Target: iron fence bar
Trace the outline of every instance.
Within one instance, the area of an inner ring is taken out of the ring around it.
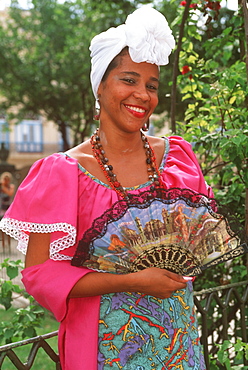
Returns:
[[[30,338],[20,341],[15,342],[13,343],[7,344],[0,346],[0,352],[17,347],[36,342],[42,339],[46,340],[58,335],[58,330],[46,334]]]
[[[202,333],[201,342],[203,346],[205,362],[207,370],[210,370],[210,365],[209,354],[212,353],[213,356],[217,351],[216,343],[222,342],[229,337],[228,329],[230,328],[230,320],[234,321],[233,326],[235,340],[240,337],[244,343],[247,343],[247,323],[246,323],[248,295],[248,280],[240,282],[194,292],[194,302],[200,317],[199,324]],[[222,314],[216,321],[212,321],[209,324],[209,313],[214,312],[213,304],[214,300]],[[237,290],[238,287],[244,287],[244,290],[241,296]],[[247,365],[248,361],[243,357],[243,364]],[[241,328],[237,328],[237,321],[239,322]],[[208,340],[211,336],[212,340],[209,345]],[[237,317],[237,312],[240,312],[240,317]],[[218,292],[222,292],[221,296],[219,296]],[[232,306],[235,297],[235,304]],[[209,347],[211,344],[211,352],[209,348]],[[237,333],[239,329],[241,333]],[[216,335],[218,336],[216,340]]]
[[[202,330],[201,341],[203,348],[204,357],[207,369],[210,369],[210,365],[208,353],[208,338],[207,319],[207,314],[206,310],[205,310],[197,299],[195,299],[194,302],[198,310],[201,315],[201,320]]]
[[[201,295],[209,293],[216,292],[223,290],[230,289],[228,288],[243,286],[248,284],[248,280],[247,280],[236,283],[233,283],[225,285],[218,286],[213,288],[204,289],[200,291],[196,291],[194,292],[194,296]]]
[[[227,307],[225,307],[222,312],[223,323],[223,327],[222,332],[223,340],[227,340],[228,338],[228,322]]]
[[[21,370],[30,370],[35,360],[39,348],[43,348],[43,349],[54,363],[56,366],[56,370],[61,370],[60,362],[58,354],[56,354],[49,344],[45,341],[58,335],[58,331],[53,332],[21,341],[9,344],[4,345],[0,347],[0,369],[3,362],[7,356],[14,365],[16,369]],[[29,353],[28,359],[26,363],[23,363],[19,358],[14,351],[14,349],[21,347],[32,343],[32,347]]]
[[[242,335],[241,336],[243,341],[246,342],[247,342],[246,320],[245,317],[245,303],[248,299],[248,285],[246,290],[244,294],[241,298],[235,289],[236,288],[230,288],[230,290],[228,290],[226,298],[226,305],[227,307],[230,302],[232,294],[235,296],[240,305],[239,310],[240,308],[240,315],[241,327],[241,331]]]
[[[243,303],[240,309],[241,321],[241,327],[242,339],[246,344],[248,340],[247,339],[246,321],[245,312],[245,304]]]
[[[26,365],[21,362],[21,361],[12,349],[8,349],[10,350],[7,350],[0,355],[0,364],[1,366],[3,362],[6,357],[8,357],[15,366],[16,369],[21,370],[27,370],[27,369]]]

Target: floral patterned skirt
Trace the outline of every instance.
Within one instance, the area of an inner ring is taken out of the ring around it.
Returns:
[[[199,338],[196,319],[193,302],[192,283],[188,283],[188,288],[175,292],[171,298],[162,300],[151,296],[147,296],[137,293],[120,293],[103,295],[101,300],[99,330],[98,370],[112,369],[135,370],[168,370],[172,369],[187,370],[206,370]]]

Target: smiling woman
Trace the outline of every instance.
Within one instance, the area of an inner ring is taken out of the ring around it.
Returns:
[[[149,64],[144,62],[138,63],[133,62],[127,52],[125,55],[115,57],[118,63],[115,69],[111,70],[108,74],[108,78],[101,82],[99,86],[97,96],[100,107],[100,127],[112,133],[113,128],[118,128],[132,132],[141,129],[156,107],[158,102],[157,89],[158,91],[158,67],[154,64]],[[105,135],[104,141],[108,137]]]
[[[93,39],[90,46],[92,65],[91,76],[92,88],[99,110],[99,126],[90,139],[64,153],[56,153],[35,163],[19,188],[14,201],[0,225],[2,229],[19,240],[19,249],[26,253],[26,267],[23,271],[23,281],[27,290],[39,303],[53,312],[60,324],[59,335],[59,352],[63,370],[148,369],[171,369],[175,367],[185,370],[206,370],[200,344],[193,301],[192,281],[172,271],[152,266],[141,271],[122,273],[118,268],[108,271],[108,260],[101,255],[92,257],[92,264],[88,266],[91,241],[85,241],[88,229],[95,224],[93,232],[100,236],[100,224],[104,229],[104,220],[110,209],[116,205],[117,211],[110,214],[117,230],[110,237],[108,248],[120,262],[130,239],[129,247],[138,244],[141,249],[147,244],[147,236],[152,237],[151,245],[157,240],[157,230],[161,225],[160,214],[165,225],[168,217],[162,205],[156,208],[155,219],[149,203],[151,199],[157,199],[164,189],[177,188],[188,188],[207,196],[212,193],[206,184],[195,156],[189,144],[179,137],[162,138],[147,136],[144,132],[150,117],[158,103],[159,66],[168,64],[168,58],[176,43],[164,16],[152,8],[144,6],[128,16],[125,24],[102,33]],[[134,223],[122,221],[120,215],[124,201],[132,205]],[[151,219],[142,217],[143,206]],[[135,254],[131,252],[131,260],[136,259]]]

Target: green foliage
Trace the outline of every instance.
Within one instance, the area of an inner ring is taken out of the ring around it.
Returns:
[[[235,216],[239,224],[238,228],[244,235],[246,218],[244,205],[248,186],[248,115],[247,104],[248,100],[247,71],[244,50],[245,50],[244,19],[240,11],[236,13],[222,9],[211,18],[211,25],[205,24],[200,13],[202,2],[197,5],[198,13],[191,7],[184,31],[178,67],[180,72],[177,78],[177,87],[180,98],[186,106],[183,119],[177,122],[177,132],[190,142],[198,158],[206,180],[212,187],[215,196],[221,205],[225,205]],[[194,283],[195,289],[199,290],[229,283],[245,280],[247,275],[246,256],[236,259],[230,264],[223,264],[215,267],[210,271],[206,270]],[[179,29],[182,19],[184,8],[178,10],[173,26]]]
[[[248,344],[243,342],[239,339],[234,343],[229,340],[225,340],[222,345],[216,345],[220,348],[217,354],[217,359],[212,359],[210,356],[210,362],[211,370],[219,370],[219,364],[223,365],[226,370],[247,370],[248,366],[243,366],[243,356],[248,361]]]
[[[248,130],[247,126],[248,120],[247,100],[248,94],[246,65],[241,54],[239,60],[233,58],[233,54],[237,55],[235,50],[244,44],[244,31],[242,26],[243,18],[238,15],[229,18],[229,24],[216,35],[207,39],[202,45],[201,56],[195,49],[194,32],[190,31],[196,22],[190,18],[187,25],[180,55],[179,67],[181,71],[183,66],[187,66],[186,73],[178,76],[178,86],[182,99],[187,105],[184,120],[178,123],[179,131],[192,145],[200,161],[205,178],[213,187],[216,197],[222,204],[226,204],[236,213],[243,224],[245,220],[244,203],[246,190],[248,186]],[[204,39],[204,28],[202,34]]]
[[[192,143],[193,148],[198,157],[204,174],[207,181],[213,188],[215,196],[220,203],[226,205],[236,217],[245,230],[245,211],[244,206],[248,181],[248,122],[247,99],[248,95],[247,80],[247,68],[242,55],[237,58],[237,47],[241,45],[244,39],[244,32],[242,26],[242,17],[238,15],[229,19],[229,26],[221,30],[219,34],[206,40],[202,31],[202,39],[206,41],[201,44],[202,51],[197,47],[197,40],[191,30],[194,24],[187,24],[178,66],[181,72],[183,68],[186,73],[178,76],[178,87],[183,102],[187,105],[184,118],[181,122],[178,122],[179,133],[187,140]],[[204,272],[193,284],[196,291],[230,283],[235,283],[247,279],[247,256],[233,259],[231,264],[222,264]],[[247,344],[238,340],[234,345],[231,341],[225,341],[220,347],[216,358],[210,358],[211,370],[223,368],[239,370],[248,369],[243,363],[243,355],[247,358],[248,348]],[[209,308],[208,327],[214,329],[211,314],[221,315],[221,312],[216,312],[216,305],[212,302]]]
[[[0,321],[0,343],[10,343],[27,338],[35,337],[37,334],[36,328],[41,326],[44,316],[44,309],[38,305],[32,304],[32,300],[30,298],[31,305],[24,309],[25,308],[16,309],[13,317],[12,321],[8,322]]]
[[[36,354],[34,362],[32,366],[32,370],[55,370],[55,365],[53,361],[51,361],[50,357],[45,353],[43,349],[40,348]],[[40,328],[37,328],[37,336],[42,335],[58,330],[58,322],[46,311],[44,319],[42,319],[42,324]],[[28,360],[32,346],[32,344],[27,344],[14,349],[14,352],[20,359],[25,364]],[[7,311],[2,310],[0,314],[1,314],[1,320],[8,322],[12,321],[13,315],[15,315],[15,310],[16,309],[12,308]],[[56,336],[46,340],[46,341],[53,349],[57,354],[58,348],[58,343],[57,345],[58,337]],[[5,358],[5,359],[1,365],[1,370],[8,370],[13,369],[13,364],[9,358]]]
[[[9,259],[5,259],[3,263],[0,264],[0,265],[2,269],[6,268],[6,273],[10,280],[1,280],[1,286],[0,303],[4,306],[6,310],[10,308],[11,307],[12,297],[12,292],[21,294],[21,290],[18,285],[14,285],[11,281],[13,279],[18,275],[18,270],[22,263],[20,260],[16,261],[9,261]]]
[[[12,280],[18,275],[19,269],[24,267],[21,260],[15,261],[10,261],[9,259],[5,259],[3,263],[0,264],[0,268],[5,270],[9,280],[2,280],[0,283],[0,303],[4,306],[5,310],[9,310],[11,306],[13,299],[12,297],[13,293],[17,293],[25,296],[29,299],[30,305],[26,308],[20,308],[15,310],[13,317],[11,321],[0,321],[0,344],[14,342],[23,339],[32,337],[37,335],[36,329],[40,327],[43,320],[45,311],[43,308],[36,304],[33,298],[25,293],[19,286],[20,285],[13,284]]]

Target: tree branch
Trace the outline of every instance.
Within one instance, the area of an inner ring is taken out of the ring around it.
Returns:
[[[171,99],[171,129],[173,133],[176,133],[176,99],[177,81],[177,77],[179,73],[179,56],[181,49],[182,45],[182,41],[184,34],[185,23],[186,23],[189,13],[189,9],[191,2],[191,0],[187,0],[184,11],[181,24],[180,25],[179,35],[177,45],[177,47],[174,55],[175,55],[174,59],[172,77]]]

